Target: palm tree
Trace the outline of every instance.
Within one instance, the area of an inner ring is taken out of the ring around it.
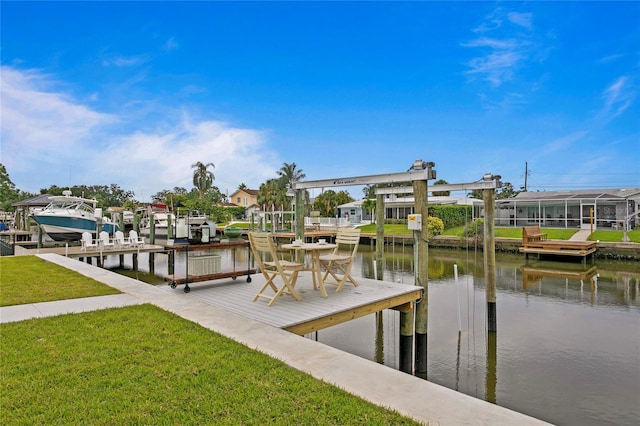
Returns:
[[[199,190],[199,198],[202,199],[207,191],[212,188],[213,181],[215,178],[213,173],[207,169],[210,167],[215,169],[215,165],[212,163],[202,164],[204,163],[198,161],[190,166],[194,169],[193,180],[193,184],[195,188]]]
[[[306,177],[306,174],[301,170],[303,169],[296,170],[296,162],[289,164],[284,162],[283,165],[277,172],[278,175],[286,179],[286,183],[290,185],[291,183],[296,182]]]
[[[281,192],[281,190],[278,179],[270,179],[265,183],[261,184],[258,194],[257,200],[258,204],[262,206],[263,210],[267,211],[275,208],[278,200],[278,192]]]
[[[372,223],[375,223],[375,216],[374,212],[376,208],[376,203],[377,203],[376,199],[368,198],[367,197],[362,204],[362,208],[369,211],[372,219]]]
[[[282,194],[283,205],[287,205],[287,208],[291,208],[292,200],[287,197],[286,194],[287,189],[290,188],[292,183],[299,181],[305,178],[306,174],[300,169],[296,170],[297,166],[295,162],[290,164],[284,162],[282,166],[277,172],[277,173],[282,181],[283,185],[284,194]],[[306,190],[304,196],[307,201],[309,197]]]

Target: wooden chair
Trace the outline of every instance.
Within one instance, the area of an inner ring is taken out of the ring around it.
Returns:
[[[319,256],[320,267],[326,270],[322,278],[324,284],[337,285],[336,291],[341,291],[345,283],[349,282],[357,287],[357,283],[350,273],[351,268],[358,248],[360,237],[360,229],[356,228],[342,228],[338,230],[335,241],[337,245],[335,249],[330,253]],[[326,281],[330,274],[333,280]]]
[[[275,243],[271,234],[269,233],[249,232],[249,241],[254,257],[258,264],[260,270],[266,279],[265,283],[251,301],[255,301],[259,298],[262,297],[270,300],[267,306],[272,306],[275,301],[283,294],[287,294],[291,295],[298,301],[303,300],[295,289],[295,285],[299,271],[304,269],[304,263],[300,263],[283,260],[278,256]],[[264,294],[268,289],[273,291],[274,295]]]
[[[84,232],[82,233],[81,246],[81,251],[87,251],[88,248],[98,248],[98,244],[96,240],[95,242],[92,235],[90,232]]]

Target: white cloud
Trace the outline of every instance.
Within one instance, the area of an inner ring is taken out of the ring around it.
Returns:
[[[537,149],[538,155],[535,157],[543,159],[546,157],[557,155],[560,152],[566,151],[570,148],[575,145],[586,137],[588,133],[587,131],[577,131],[570,134],[559,138],[542,145]]]
[[[630,87],[628,77],[622,76],[605,89],[603,94],[604,102],[604,106],[600,114],[601,117],[607,117],[608,119],[612,119],[623,113],[632,103],[635,98],[635,91]]]
[[[505,12],[499,7],[477,27],[473,31],[480,35],[474,39],[460,44],[464,47],[475,49],[481,49],[481,53],[467,62],[469,69],[467,75],[476,75],[485,80],[491,82],[494,87],[500,86],[505,82],[513,79],[517,69],[523,66],[531,56],[535,46],[531,39],[532,23],[533,15],[529,13],[507,12],[505,18]],[[513,25],[505,25],[505,21]],[[523,28],[530,31],[523,32]]]
[[[47,76],[35,70],[20,71],[4,65],[0,70],[0,87],[2,122],[1,130],[2,142],[2,160],[5,165],[23,169],[28,166],[29,159],[36,155],[42,157],[64,154],[74,150],[81,141],[85,141],[101,127],[115,121],[115,117],[94,111],[83,105],[78,104],[67,94],[52,91],[59,84]]]
[[[166,41],[162,47],[164,51],[171,51],[177,49],[178,49],[179,45],[177,41],[172,37]]]
[[[507,15],[510,22],[517,25],[532,31],[532,21],[533,15],[530,13],[525,13],[511,12],[507,14]]]
[[[139,201],[147,201],[152,194],[176,187],[192,188],[192,164],[198,161],[215,164],[215,184],[223,192],[233,192],[242,182],[253,188],[269,178],[273,178],[281,162],[266,144],[266,133],[257,130],[235,127],[223,122],[208,120],[193,121],[188,111],[178,114],[176,119],[167,118],[159,123],[140,123],[140,128],[155,128],[154,131],[122,133],[118,127],[128,125],[127,118],[98,112],[76,101],[62,91],[59,84],[48,76],[34,70],[24,71],[2,66],[1,73],[2,123],[2,163],[6,166],[12,180],[19,189],[33,192],[54,184],[61,186],[71,184],[104,185],[115,183],[124,189],[134,191]],[[159,114],[165,117],[173,117],[169,114]]]
[[[101,166],[103,170],[119,170],[117,175],[119,180],[129,182],[130,188],[141,201],[148,201],[148,197],[161,190],[179,187],[192,188],[193,164],[198,161],[215,165],[213,172],[215,177],[214,184],[224,193],[228,190],[231,194],[242,182],[254,188],[269,178],[274,178],[278,162],[275,155],[271,153],[266,145],[264,133],[253,130],[232,127],[225,123],[216,121],[191,122],[185,113],[182,121],[169,129],[160,129],[152,133],[144,133],[140,132],[120,138],[114,138],[108,149],[102,152]],[[105,172],[104,179],[109,178]]]
[[[506,80],[510,80],[513,74],[513,69],[522,59],[522,55],[516,52],[510,51],[497,51],[485,56],[472,59],[469,63],[471,70],[467,72],[470,74],[479,74],[483,75],[485,79],[489,81],[495,86],[499,86]]]
[[[137,56],[131,56],[127,57],[123,56],[116,56],[108,58],[103,59],[102,64],[105,66],[128,67],[136,66],[141,65],[148,62],[150,58],[146,55],[139,55]]]

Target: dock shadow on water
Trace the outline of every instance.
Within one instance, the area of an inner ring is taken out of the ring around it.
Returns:
[[[640,273],[637,262],[597,261],[588,264],[552,261],[527,261],[519,255],[496,254],[497,314],[497,333],[487,332],[487,309],[482,252],[429,249],[429,264],[427,371],[416,375],[432,382],[555,424],[606,425],[636,425],[640,415]],[[306,337],[395,369],[401,369],[400,316],[396,311],[386,310],[310,334]],[[385,254],[384,280],[408,284],[415,283],[412,247],[388,248]],[[156,285],[162,284],[168,266],[166,255],[156,255],[153,266],[156,274],[148,274],[148,261],[141,256],[138,272],[127,270],[129,276]],[[362,245],[352,271],[355,277],[374,278],[374,250]],[[109,269],[120,266],[116,257],[104,263]],[[183,261],[177,255],[175,268],[177,274]],[[223,255],[222,262],[232,262],[231,254]],[[123,269],[131,269],[131,265],[124,262]]]

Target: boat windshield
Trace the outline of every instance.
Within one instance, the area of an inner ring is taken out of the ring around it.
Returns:
[[[88,203],[93,203],[96,201],[92,200],[88,200],[77,198],[63,197],[53,199],[51,203],[47,206],[46,210],[79,210],[88,212],[92,213],[94,211],[94,207]]]

